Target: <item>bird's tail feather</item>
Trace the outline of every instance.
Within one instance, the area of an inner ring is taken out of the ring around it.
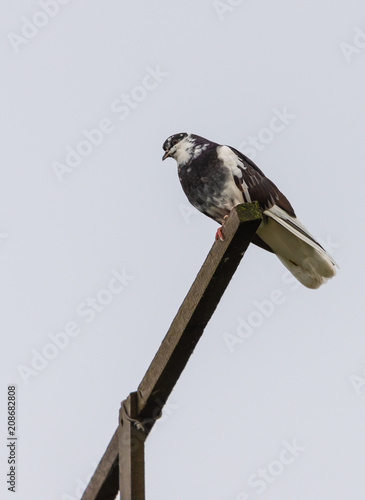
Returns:
[[[263,213],[268,216],[267,221],[262,224],[257,233],[262,240],[269,245],[284,265],[304,286],[314,289],[318,287],[336,274],[335,266],[339,267],[332,258],[312,236],[296,217],[292,217],[279,207],[275,205]]]
[[[283,264],[295,277],[298,281],[308,288],[313,289],[319,288],[322,284],[326,283],[329,278],[333,277],[336,273],[334,266],[332,276],[324,277],[318,270],[317,260],[309,258],[306,262],[302,261],[301,264],[297,264],[290,259],[286,259],[277,254],[279,259]]]

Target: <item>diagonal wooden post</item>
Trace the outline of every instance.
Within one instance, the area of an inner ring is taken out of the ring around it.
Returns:
[[[139,386],[137,392],[133,393],[123,402],[120,414],[119,425],[83,495],[81,500],[114,500],[120,488],[121,500],[144,500],[144,442],[161,411],[167,399],[183,370],[242,258],[263,219],[259,204],[256,202],[239,205],[232,210],[223,228],[224,241],[215,242],[169,329],[160,347]],[[141,443],[138,448],[132,445],[137,442]],[[118,475],[118,463],[120,472]]]

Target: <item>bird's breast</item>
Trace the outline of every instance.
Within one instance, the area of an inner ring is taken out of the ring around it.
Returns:
[[[215,168],[217,166],[205,163],[200,165],[199,162],[191,162],[190,164],[178,168],[179,178],[183,189],[190,203],[199,210],[215,220],[220,224],[224,216],[228,214],[232,208],[238,204],[243,202],[242,194],[236,186],[226,169],[222,168]]]

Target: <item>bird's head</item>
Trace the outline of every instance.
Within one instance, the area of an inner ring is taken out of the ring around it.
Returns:
[[[178,165],[185,165],[195,158],[205,149],[209,146],[209,141],[193,134],[182,133],[178,133],[167,138],[163,145],[163,149],[165,152],[162,159],[164,160],[169,157],[173,158],[177,161]]]
[[[177,162],[181,152],[185,151],[189,145],[190,144],[188,140],[189,134],[185,133],[179,133],[171,136],[166,139],[163,145],[163,149],[165,152],[163,156],[162,161],[169,157],[175,158]]]

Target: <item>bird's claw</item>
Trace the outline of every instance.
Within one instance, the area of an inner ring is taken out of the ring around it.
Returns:
[[[217,241],[219,240],[223,242],[225,238],[222,232],[223,226],[225,222],[228,217],[228,215],[225,215],[222,221],[222,225],[219,229],[218,227],[215,237],[215,241]]]
[[[215,237],[215,241],[221,240],[219,241],[224,241],[224,237],[222,233],[222,227],[220,227],[219,229],[218,227]]]

